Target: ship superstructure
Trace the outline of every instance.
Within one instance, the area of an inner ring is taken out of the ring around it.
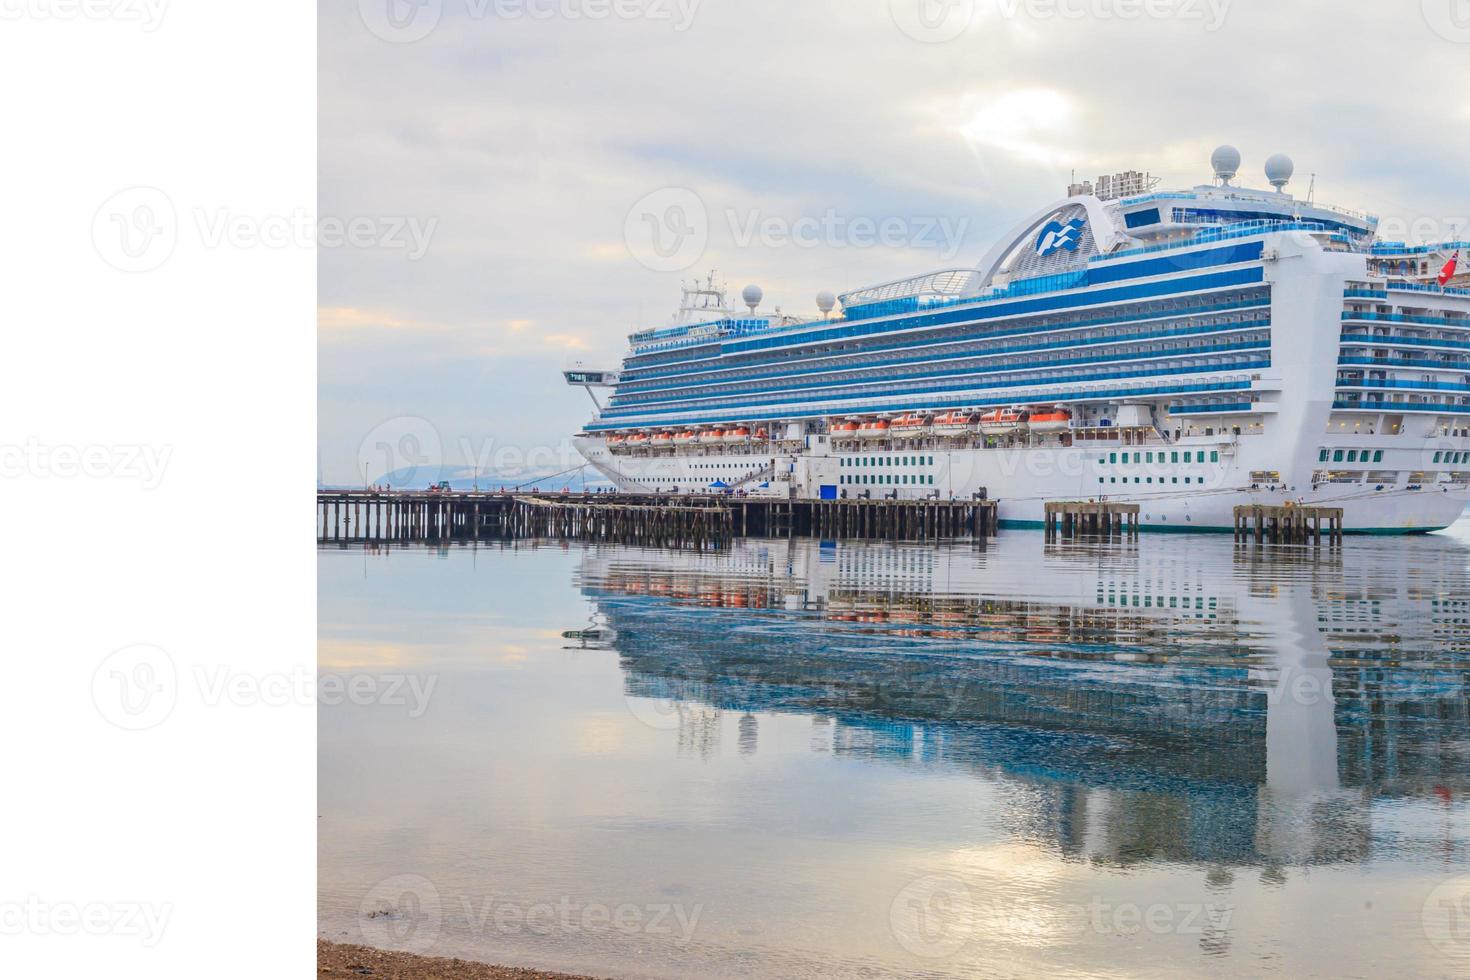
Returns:
[[[1001,501],[1001,523],[1039,523],[1045,500],[1104,498],[1141,503],[1145,528],[1229,529],[1234,504],[1295,502],[1344,506],[1349,531],[1421,531],[1447,526],[1470,496],[1470,267],[1453,263],[1466,242],[1420,245],[1380,241],[1374,217],[1287,194],[1292,163],[1280,154],[1267,161],[1268,191],[1238,186],[1239,152],[1222,146],[1213,156],[1214,182],[1185,190],[1158,190],[1154,179],[1136,171],[1069,186],[1069,195],[1026,217],[973,267],[946,269],[818,298],[816,317],[758,313],[761,290],[746,286],[743,313],[730,308],[713,277],[689,288],[673,325],[635,332],[619,371],[568,371],[568,382],[611,392],[576,440],[585,457],[621,489],[641,492],[722,490],[832,497],[964,497],[983,492]]]

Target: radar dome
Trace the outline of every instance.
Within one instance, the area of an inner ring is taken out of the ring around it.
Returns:
[[[743,288],[742,293],[742,302],[749,307],[753,313],[763,298],[763,291],[758,285],[750,284]]]
[[[1285,186],[1292,178],[1294,171],[1294,164],[1291,158],[1285,154],[1277,153],[1268,158],[1265,165],[1265,173],[1270,184],[1279,192],[1283,190]]]
[[[1227,183],[1237,175],[1241,161],[1241,155],[1237,148],[1230,145],[1222,145],[1213,152],[1211,160],[1214,173],[1223,183]]]
[[[824,314],[830,313],[836,305],[836,297],[831,291],[823,290],[816,295],[816,304],[819,310]]]

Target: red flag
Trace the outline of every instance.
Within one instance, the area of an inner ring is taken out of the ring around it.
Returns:
[[[1459,258],[1459,251],[1458,248],[1443,268],[1439,274],[1438,279],[1438,284],[1443,287],[1455,276]]]

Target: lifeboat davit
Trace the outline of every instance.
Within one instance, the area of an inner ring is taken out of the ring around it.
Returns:
[[[725,433],[724,429],[716,428],[704,432],[700,434],[700,441],[702,444],[721,443],[724,439]]]
[[[858,435],[860,427],[858,422],[850,420],[843,420],[845,421],[834,422],[831,427],[831,432],[834,437],[843,438],[852,438]]]
[[[960,434],[973,432],[976,421],[969,413],[956,411],[945,413],[936,417],[933,423],[933,431],[938,434]]]
[[[676,445],[686,445],[696,442],[698,438],[698,434],[692,430],[684,430],[675,434],[673,441]]]
[[[1016,409],[997,409],[982,414],[979,421],[980,431],[987,435],[1002,435],[1017,431],[1024,427],[1025,420],[1021,411]]]
[[[1028,421],[1030,427],[1033,432],[1043,433],[1064,431],[1069,428],[1072,416],[1070,411],[1063,409],[1048,409],[1031,415]]]
[[[739,426],[725,431],[724,440],[727,443],[743,443],[748,441],[751,436],[751,432],[749,428],[745,426]]]
[[[859,439],[875,439],[886,438],[890,431],[890,423],[883,419],[877,419],[864,422],[858,426],[857,435]]]
[[[893,421],[891,428],[894,435],[919,435],[926,434],[930,427],[929,419],[925,416],[916,414],[908,414],[899,417]]]

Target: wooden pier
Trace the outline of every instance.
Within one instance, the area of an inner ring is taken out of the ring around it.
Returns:
[[[1343,509],[1339,507],[1248,504],[1234,507],[1234,537],[1237,542],[1253,540],[1257,543],[1321,543],[1324,530],[1331,544],[1341,545],[1343,532]]]
[[[457,491],[318,491],[319,541],[381,541],[552,538],[675,547],[721,547],[735,537],[758,536],[932,540],[971,538],[982,542],[997,531],[997,502],[990,500],[815,500],[717,495],[552,494]]]
[[[1136,537],[1139,532],[1140,504],[1102,501],[1057,501],[1044,503],[1044,526],[1046,540],[1055,540],[1058,536],[1070,538],[1079,535],[1110,537],[1114,535]]]

